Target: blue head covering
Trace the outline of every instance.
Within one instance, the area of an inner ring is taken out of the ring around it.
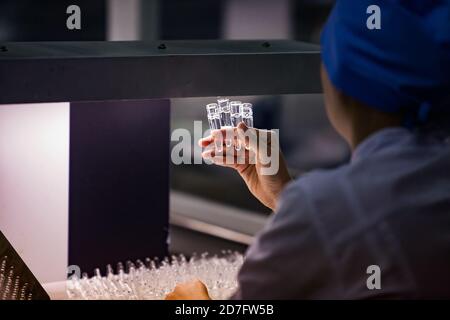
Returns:
[[[322,60],[332,83],[340,90],[350,96],[374,108],[387,112],[395,112],[408,108],[422,114],[430,108],[441,106],[446,100],[450,109],[450,25],[450,0],[338,0],[322,33]],[[380,7],[381,29],[368,29],[367,20],[372,14],[367,8],[372,5]]]

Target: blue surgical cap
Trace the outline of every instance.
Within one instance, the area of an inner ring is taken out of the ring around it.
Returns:
[[[323,31],[321,40],[322,48],[322,60],[331,82],[342,92],[374,108],[387,112],[395,112],[409,108],[416,111],[423,107],[431,108],[441,106],[445,101],[449,102],[450,90],[450,0],[342,0],[338,0]],[[366,21],[375,13],[367,8],[374,4],[380,8],[380,29],[369,29]]]

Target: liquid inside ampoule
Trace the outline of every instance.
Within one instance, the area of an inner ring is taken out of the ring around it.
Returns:
[[[246,125],[248,127],[253,127],[253,115],[252,104],[250,103],[244,103],[242,107],[242,113],[243,121]]]
[[[240,122],[242,122],[242,116],[239,112],[239,114],[232,114],[231,117],[232,125],[235,127],[237,127]]]
[[[220,112],[221,120],[221,127],[230,127],[232,126],[231,115],[229,108],[224,109],[226,110],[222,109],[222,111]]]
[[[230,128],[232,127],[231,116],[230,108],[229,99],[222,99],[218,100],[220,118],[221,120],[221,128]],[[226,138],[224,140],[226,146],[229,147],[232,145],[232,139]]]
[[[206,105],[208,123],[211,130],[216,130],[221,128],[220,108],[217,103],[213,103]]]
[[[253,118],[251,117],[247,117],[249,118],[244,118],[243,121],[246,125],[248,127],[253,127]]]
[[[219,116],[218,114],[211,117],[208,117],[208,121],[210,129],[212,130],[216,130],[221,128],[221,121]]]
[[[230,127],[232,126],[231,119],[231,115],[230,108],[229,99],[219,99],[218,102],[218,109],[220,116],[221,122],[221,126],[224,127]]]
[[[242,122],[242,102],[238,101],[233,101],[230,103],[231,121],[233,126],[236,127],[237,127],[240,122]]]

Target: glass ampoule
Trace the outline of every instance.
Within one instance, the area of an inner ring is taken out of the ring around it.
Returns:
[[[246,125],[248,127],[253,127],[253,115],[252,104],[250,103],[246,103],[242,104],[242,115],[243,121]]]
[[[221,120],[220,116],[219,107],[217,103],[211,103],[206,105],[208,123],[211,130],[217,130],[221,128]],[[217,141],[215,141],[215,145],[216,149],[218,152],[222,152],[222,143],[221,139]]]
[[[231,120],[232,126],[237,127],[240,122],[242,122],[242,102],[240,101],[234,101],[230,102],[230,110]]]
[[[231,103],[230,101],[230,106],[231,120],[233,127],[237,127],[242,120],[242,102],[240,101],[232,101]],[[241,143],[238,139],[236,142],[235,149],[239,151],[241,148]]]
[[[224,128],[230,128],[232,127],[231,116],[230,104],[229,99],[218,99],[219,112],[221,121],[221,127]],[[230,147],[232,143],[232,139],[229,139],[225,138],[224,142],[227,147]]]
[[[211,130],[216,130],[221,128],[221,124],[220,115],[218,111],[218,104],[216,103],[206,104],[208,123]]]

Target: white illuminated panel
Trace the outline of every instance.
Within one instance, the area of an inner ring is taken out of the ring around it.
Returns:
[[[46,104],[0,105],[0,228],[41,283],[65,279],[68,253],[68,197],[69,165],[69,103],[44,103]]]

